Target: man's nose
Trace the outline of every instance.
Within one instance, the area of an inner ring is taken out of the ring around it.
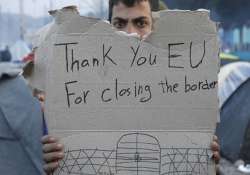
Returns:
[[[129,23],[127,24],[126,33],[130,34],[133,33],[137,33],[138,35],[138,32],[136,28],[133,24]]]

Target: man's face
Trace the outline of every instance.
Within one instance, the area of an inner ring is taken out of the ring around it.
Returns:
[[[126,32],[130,34],[131,33],[136,33],[142,37],[150,33],[152,29],[152,18],[150,5],[148,1],[141,1],[140,3],[136,3],[133,7],[128,7],[121,2],[120,2],[116,5],[114,5],[112,13],[112,17],[111,22],[116,29],[117,27],[117,30]]]

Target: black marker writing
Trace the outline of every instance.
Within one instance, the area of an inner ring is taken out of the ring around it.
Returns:
[[[56,46],[65,46],[65,54],[66,66],[66,70],[68,73],[69,69],[68,54],[68,45],[76,45],[79,43],[75,42],[71,42],[73,43],[63,43],[53,44]]]
[[[72,85],[72,86],[77,83],[79,82],[77,81],[69,81],[71,82],[66,82],[65,84],[65,88],[66,92],[67,102],[68,108],[70,108],[72,103],[72,100],[71,100],[73,97],[73,104],[80,104],[82,103],[87,104],[87,97],[90,92],[90,90],[82,90],[81,95],[77,95],[73,92],[69,91],[69,86]]]

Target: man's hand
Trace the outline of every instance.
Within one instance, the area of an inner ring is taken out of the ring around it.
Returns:
[[[211,144],[211,149],[213,153],[213,156],[212,157],[216,164],[218,164],[220,160],[220,147],[218,137],[214,135],[213,138],[213,140]]]
[[[49,174],[55,171],[59,166],[59,161],[63,159],[64,155],[63,149],[63,145],[58,142],[60,141],[56,138],[48,135],[47,136],[43,136],[41,142],[42,140],[43,148],[43,158],[45,162],[44,169],[45,172]]]

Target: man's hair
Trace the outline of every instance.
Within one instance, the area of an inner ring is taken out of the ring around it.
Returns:
[[[148,1],[150,5],[151,10],[152,10],[153,4],[153,0],[109,0],[109,20],[111,23],[112,15],[113,7],[119,3],[121,3],[127,6],[128,7],[132,7],[137,3],[143,2],[144,1]]]

